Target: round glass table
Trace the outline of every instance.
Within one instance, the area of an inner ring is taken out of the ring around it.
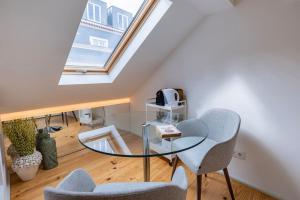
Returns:
[[[79,142],[84,146],[89,149],[96,152],[113,156],[130,157],[142,157],[144,160],[144,181],[150,181],[150,157],[158,156],[162,156],[166,157],[170,160],[175,157],[175,154],[192,148],[202,143],[207,137],[209,130],[205,122],[199,122],[199,126],[202,126],[201,133],[193,128],[188,128],[170,136],[162,134],[163,127],[167,129],[165,133],[172,127],[176,127],[176,125],[182,121],[182,116],[179,114],[172,115],[172,120],[168,112],[158,111],[160,112],[147,112],[147,117],[145,112],[114,113],[106,114],[105,119],[104,126],[95,129],[90,131],[83,132],[78,135]]]

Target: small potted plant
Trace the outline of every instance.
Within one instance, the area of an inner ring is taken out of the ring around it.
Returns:
[[[8,137],[12,144],[8,149],[8,153],[12,159],[12,168],[23,181],[27,181],[32,179],[35,177],[42,159],[42,156],[40,152],[36,151],[35,146],[36,148],[36,131],[35,126],[32,120],[28,119],[19,119],[17,120],[10,121],[3,124],[3,128],[4,134]]]

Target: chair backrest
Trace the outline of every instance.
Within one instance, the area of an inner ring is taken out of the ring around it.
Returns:
[[[164,200],[168,199],[177,200],[185,200],[188,184],[184,170],[181,166],[176,171],[173,177],[172,182],[168,183],[157,182],[135,183],[115,183],[100,185],[98,190],[96,187],[95,192],[85,192],[81,191],[79,192],[73,190],[74,187],[67,187],[73,189],[71,190],[66,190],[62,188],[52,188],[48,187],[44,189],[45,200],[153,200],[151,199],[160,200]],[[75,180],[67,181],[68,182],[75,182],[72,184],[78,185]]]
[[[185,136],[197,136],[195,135],[203,136],[207,136],[207,138],[211,139],[217,142],[217,143],[221,143],[234,138],[237,134],[239,130],[240,124],[240,116],[236,112],[226,109],[216,108],[207,111],[202,115],[198,118],[186,120],[181,122],[177,125],[177,128],[184,133]]]
[[[57,189],[51,188],[47,188],[45,191],[45,200],[153,200],[151,199],[160,200],[164,200],[168,199],[177,200],[185,200],[185,194],[177,187],[173,185],[161,184],[163,185],[158,185],[151,187],[153,188],[148,188],[144,190],[138,189],[140,190],[135,190],[135,188],[132,188],[132,192],[124,193],[116,193],[111,194],[99,192],[79,192],[65,191]],[[113,188],[116,190],[119,188]]]
[[[241,120],[239,115],[235,112],[231,110],[223,109],[219,108],[215,108],[207,111],[198,119],[201,119],[208,127],[209,131],[208,138],[209,138],[217,142],[217,143],[221,143],[232,139],[238,134],[239,129]]]
[[[207,153],[204,158],[201,164],[199,173],[207,173],[224,169],[228,166],[232,158],[232,154],[233,154],[237,136],[239,131],[241,121],[240,116],[235,112],[230,110],[215,108],[217,109],[212,109],[206,112],[200,117],[205,123],[209,129],[208,139],[214,140],[216,143]]]
[[[200,136],[205,137],[209,134],[209,130],[208,126],[207,126],[205,121],[204,121],[200,118],[193,118],[195,119],[190,119],[182,121],[179,123],[178,123],[176,127],[183,133],[185,137],[190,136]]]

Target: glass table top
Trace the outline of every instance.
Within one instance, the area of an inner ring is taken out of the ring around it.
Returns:
[[[181,134],[173,137],[162,138],[161,132],[158,129],[159,126],[171,124],[175,126],[184,118],[180,113],[173,113],[160,111],[158,112],[147,112],[130,112],[113,114],[106,114],[104,126],[90,131],[83,132],[78,135],[79,142],[84,146],[89,149],[97,152],[114,156],[133,157],[147,157],[168,155],[181,152],[192,148],[202,143],[206,138],[209,132],[209,130],[205,122],[202,122],[201,132],[189,130],[186,133],[184,130],[180,130]]]

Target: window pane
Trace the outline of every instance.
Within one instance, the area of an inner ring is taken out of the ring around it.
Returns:
[[[88,19],[93,20],[94,19],[93,14],[94,16],[93,5],[93,4],[88,3]]]
[[[112,55],[122,38],[128,29],[131,23],[135,18],[146,0],[130,0],[126,1],[122,0],[89,0],[85,11],[87,18],[83,16],[71,49],[66,63],[66,67],[83,68],[104,68],[111,55]]]
[[[124,16],[123,21],[123,28],[125,29],[129,26],[128,21],[128,17],[126,16]]]
[[[121,29],[123,23],[122,22],[122,15],[120,14],[118,14],[118,25]]]
[[[101,21],[100,11],[100,7],[99,6],[95,6],[95,21],[97,22],[101,22],[100,19]]]

